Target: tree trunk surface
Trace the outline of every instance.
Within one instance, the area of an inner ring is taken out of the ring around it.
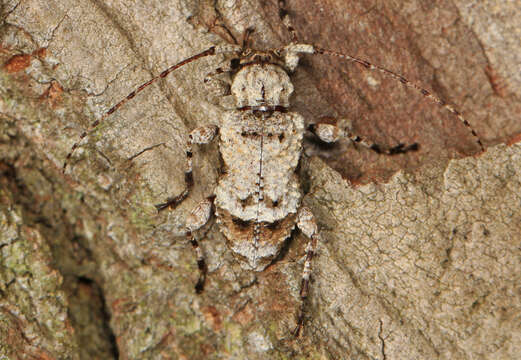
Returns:
[[[0,55],[0,318],[0,359],[513,359],[521,355],[521,192],[521,102],[521,5],[515,2],[480,0],[336,1],[287,0],[287,7],[300,41],[355,56],[402,74],[458,108],[487,148],[483,154],[470,132],[454,115],[393,79],[340,59],[305,55],[291,77],[294,85],[293,106],[308,122],[333,121],[383,146],[419,142],[419,152],[388,157],[345,142],[326,147],[307,135],[299,169],[304,202],[316,216],[322,238],[314,262],[303,335],[292,337],[300,304],[299,289],[307,239],[295,230],[278,259],[261,273],[243,270],[231,253],[214,219],[197,234],[210,272],[202,295],[193,291],[198,275],[195,255],[184,235],[185,218],[194,206],[212,192],[219,179],[220,158],[217,143],[194,148],[194,190],[178,208],[157,213],[154,206],[184,189],[186,135],[195,127],[218,123],[230,99],[216,97],[202,82],[206,74],[231,60],[222,56],[206,57],[181,68],[144,90],[101,123],[77,148],[64,175],[61,168],[68,152],[90,124],[137,87],[170,66],[216,44],[239,41],[248,27],[254,28],[250,46],[259,49],[277,48],[291,42],[274,1],[3,0],[1,4]]]

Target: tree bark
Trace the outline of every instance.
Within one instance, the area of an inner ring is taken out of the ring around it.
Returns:
[[[214,220],[198,235],[210,269],[204,294],[194,294],[197,271],[195,256],[182,233],[186,214],[202,199],[211,194],[219,176],[220,160],[216,143],[196,149],[194,161],[195,190],[179,208],[157,214],[153,205],[183,191],[186,136],[193,127],[218,123],[226,102],[213,96],[202,82],[204,76],[227,61],[218,55],[191,63],[144,90],[103,122],[76,150],[64,175],[61,169],[66,156],[85,128],[131,91],[169,66],[216,44],[240,39],[246,28],[254,27],[251,46],[264,50],[289,43],[289,35],[278,17],[276,2],[234,1],[183,1],[77,0],[73,7],[64,0],[3,1],[1,10],[0,147],[0,357],[11,359],[261,359],[268,358],[381,359],[421,359],[514,358],[520,352],[520,314],[521,146],[515,143],[521,130],[519,55],[520,5],[490,1],[343,1],[315,2],[307,0],[288,1],[288,8],[300,41],[356,56],[400,73],[458,107],[488,148],[482,155],[467,128],[445,110],[388,78],[334,58],[306,56],[294,75],[294,107],[310,124],[325,116],[349,120],[354,132],[384,145],[419,142],[418,153],[388,157],[343,143],[327,148],[307,138],[300,173],[306,195],[302,201],[316,214],[323,239],[314,262],[304,335],[296,340],[291,335],[299,305],[299,285],[307,239],[296,231],[278,260],[262,273],[245,272],[230,254]]]

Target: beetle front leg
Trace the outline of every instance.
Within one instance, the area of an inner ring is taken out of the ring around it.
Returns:
[[[207,125],[195,129],[189,134],[186,148],[187,168],[185,172],[185,188],[182,193],[174,197],[169,198],[163,203],[155,205],[156,209],[159,211],[169,208],[174,209],[187,198],[194,183],[192,170],[192,159],[193,153],[192,148],[193,144],[208,144],[213,140],[218,131],[218,127],[214,125]]]

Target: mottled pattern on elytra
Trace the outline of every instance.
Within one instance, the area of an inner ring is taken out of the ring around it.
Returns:
[[[235,257],[238,258],[241,267],[249,270],[260,271],[264,270],[273,260],[279,253],[285,241],[291,234],[296,222],[297,214],[289,214],[283,219],[274,223],[261,222],[245,225],[237,221],[233,221],[233,218],[227,210],[217,209],[218,214],[217,218],[221,231],[227,239],[229,247]]]
[[[272,222],[282,219],[288,214],[297,212],[301,196],[298,180],[294,173],[297,166],[301,150],[301,144],[304,132],[304,120],[302,116],[296,113],[287,113],[275,112],[271,114],[261,113],[254,114],[250,111],[230,111],[225,114],[220,129],[220,150],[225,166],[225,174],[219,183],[215,191],[217,207],[229,211],[231,215],[245,221],[257,221]]]
[[[258,271],[262,270],[277,253],[295,225],[295,221],[289,215],[296,214],[300,204],[301,195],[299,182],[295,172],[300,156],[304,131],[304,119],[300,114],[289,112],[275,112],[271,113],[234,110],[224,114],[220,128],[220,150],[224,163],[225,174],[220,180],[215,192],[215,203],[221,229],[229,241],[231,249],[250,263],[245,265]]]

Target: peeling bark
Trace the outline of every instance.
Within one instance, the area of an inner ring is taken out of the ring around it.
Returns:
[[[287,1],[300,39],[354,55],[401,73],[431,89],[446,100],[458,104],[490,149],[480,156],[467,130],[447,113],[391,81],[360,70],[357,66],[319,57],[305,58],[293,77],[296,91],[294,106],[310,123],[322,116],[348,117],[358,133],[386,145],[417,141],[422,145],[418,154],[386,158],[343,144],[327,150],[309,142],[301,170],[308,193],[304,201],[318,217],[324,241],[315,260],[305,335],[296,341],[288,332],[294,327],[305,239],[296,232],[279,260],[262,273],[244,272],[228,252],[224,239],[212,222],[201,235],[210,270],[205,293],[196,296],[197,264],[181,228],[188,211],[212,190],[218,178],[219,155],[215,144],[199,148],[195,156],[195,191],[177,210],[157,215],[153,206],[183,189],[185,135],[196,126],[217,123],[221,109],[201,81],[225,59],[208,58],[178,70],[118,110],[76,152],[66,175],[60,173],[64,158],[84,128],[139,85],[168,66],[226,39],[240,39],[245,28],[254,25],[253,46],[264,49],[286,43],[289,37],[278,18],[275,2],[175,1],[76,1],[74,8],[66,1],[30,0],[2,3],[0,104],[0,356],[16,359],[105,359],[312,358],[409,359],[512,358],[520,352],[520,294],[521,146],[494,145],[512,139],[521,131],[518,68],[519,41],[512,29],[519,28],[519,5],[480,1],[402,2],[330,1],[319,7],[309,0]],[[494,76],[484,72],[488,65]]]

